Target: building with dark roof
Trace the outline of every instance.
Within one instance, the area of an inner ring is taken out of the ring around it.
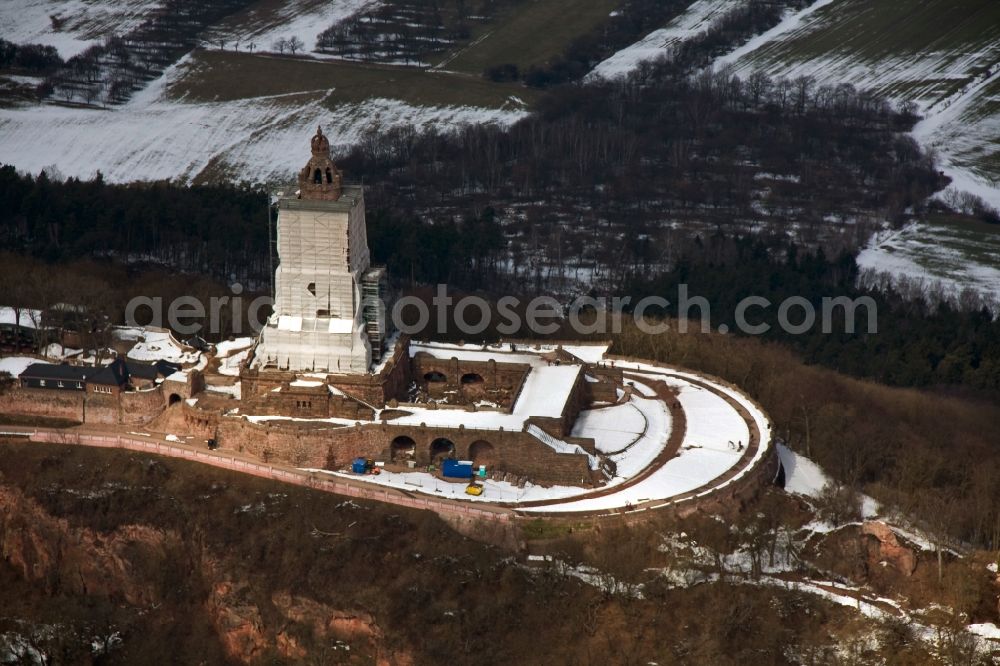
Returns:
[[[128,361],[118,358],[108,365],[100,367],[90,367],[61,364],[35,363],[28,366],[19,376],[21,388],[35,388],[72,391],[86,391],[110,394],[133,388],[144,388],[154,385],[158,379],[168,376],[177,370],[179,366],[165,362],[158,362],[153,364]]]

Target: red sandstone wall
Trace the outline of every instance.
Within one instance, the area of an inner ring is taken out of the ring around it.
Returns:
[[[431,443],[441,436],[455,443],[457,458],[470,459],[470,446],[477,441],[485,441],[492,445],[496,460],[492,468],[529,478],[535,483],[569,485],[590,484],[589,464],[585,456],[559,454],[530,435],[522,432],[486,431],[395,426],[390,424],[364,424],[360,426],[334,427],[288,423],[254,424],[244,419],[222,416],[212,430],[222,448],[249,453],[264,460],[283,462],[294,466],[339,469],[347,467],[358,456],[388,461],[391,457],[390,443],[398,436],[410,436],[416,443],[416,462],[420,465],[429,464]],[[190,408],[191,418],[197,418],[197,408]]]
[[[427,391],[432,397],[439,398],[447,391],[455,392],[458,396],[468,401],[476,400],[485,397],[507,407],[512,405],[524,382],[530,369],[530,365],[520,364],[497,363],[493,360],[485,361],[468,361],[455,358],[445,359],[436,358],[424,352],[420,352],[411,359],[413,378],[421,388]],[[468,386],[462,384],[461,379],[465,374],[477,374],[483,378],[483,384]],[[425,375],[432,372],[442,373],[447,379],[445,383],[429,383],[424,379]]]
[[[43,416],[66,419],[83,422],[83,392],[75,392],[41,389],[28,389],[15,386],[0,396],[0,413],[34,416]]]
[[[146,424],[160,414],[164,410],[165,400],[161,386],[149,390],[125,392],[121,394],[121,423],[127,425],[139,425]]]
[[[144,424],[156,417],[163,410],[163,397],[159,388],[146,391],[123,392],[115,394],[103,394],[88,392],[65,391],[42,389],[28,389],[15,386],[0,397],[0,413],[58,418],[94,424],[114,425],[123,424],[129,425]]]

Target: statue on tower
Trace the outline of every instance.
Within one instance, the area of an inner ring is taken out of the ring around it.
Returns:
[[[342,190],[342,176],[330,156],[330,146],[328,138],[323,134],[321,127],[317,127],[317,132],[311,140],[311,146],[312,156],[307,164],[300,172],[298,177],[299,193],[299,198],[312,200],[335,201],[340,198]]]

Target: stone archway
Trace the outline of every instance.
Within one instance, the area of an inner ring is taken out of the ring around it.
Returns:
[[[168,406],[172,406],[182,401],[182,396],[176,393],[169,394],[168,402]]]
[[[469,458],[472,460],[475,467],[482,465],[489,467],[497,464],[498,458],[495,448],[490,442],[483,440],[477,440],[470,445],[469,450]]]
[[[472,371],[461,376],[461,391],[465,398],[470,401],[477,401],[485,398],[486,388],[485,381],[481,375]]]
[[[432,371],[424,374],[424,380],[429,383],[447,383],[447,376],[443,373],[436,371]]]
[[[456,446],[451,440],[442,437],[432,441],[430,445],[430,459],[432,463],[436,463],[441,459],[455,456]]]
[[[416,450],[416,442],[410,437],[401,435],[393,439],[390,445],[390,459],[393,461],[410,460],[414,458]]]

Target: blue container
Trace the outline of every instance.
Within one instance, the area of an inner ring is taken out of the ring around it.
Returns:
[[[467,479],[472,478],[473,474],[473,469],[472,464],[466,461],[460,461],[452,459],[445,459],[442,465],[442,473],[444,477]]]
[[[365,474],[367,470],[366,469],[366,459],[361,457],[354,459],[352,465],[352,472],[358,474]]]

